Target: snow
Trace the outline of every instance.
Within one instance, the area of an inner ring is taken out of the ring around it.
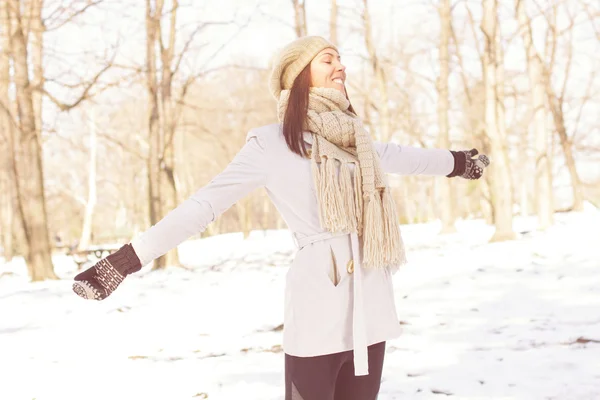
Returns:
[[[67,256],[56,255],[54,259],[59,281],[29,283],[23,261],[18,259],[0,266],[0,399],[14,400],[125,399],[247,399],[274,400],[283,398],[283,354],[281,350],[284,279],[295,250],[288,231],[255,232],[245,241],[239,233],[185,242],[180,247],[181,260],[189,269],[173,268],[158,272],[143,271],[126,279],[117,292],[103,302],[83,301],[69,289],[77,266]],[[439,235],[439,223],[403,226],[403,235],[409,251],[409,263],[394,276],[398,315],[403,327],[403,336],[388,343],[380,400],[405,399],[599,399],[600,391],[600,212],[589,205],[583,213],[556,214],[556,225],[545,232],[535,231],[535,218],[515,218],[515,229],[521,233],[516,241],[488,244],[493,230],[482,221],[460,221],[457,234]]]

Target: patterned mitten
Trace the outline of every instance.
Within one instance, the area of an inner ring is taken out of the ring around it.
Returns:
[[[489,166],[490,162],[489,158],[485,155],[480,155],[475,159],[472,158],[478,154],[478,152],[475,148],[467,151],[451,151],[454,158],[455,163],[453,171],[447,176],[449,178],[457,176],[472,180],[481,178],[485,167]]]
[[[85,299],[98,300],[102,300],[109,296],[119,285],[127,275],[139,271],[142,265],[131,244],[126,244],[117,251],[100,260],[93,266],[74,277],[73,291],[79,296]]]

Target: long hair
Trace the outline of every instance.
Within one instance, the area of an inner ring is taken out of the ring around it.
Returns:
[[[288,147],[291,151],[303,157],[307,157],[308,153],[306,147],[303,137],[304,127],[304,122],[307,116],[308,108],[310,84],[311,84],[310,63],[302,71],[295,80],[291,89],[287,108],[284,115],[283,124],[283,134]],[[350,103],[349,109],[352,113],[356,114]]]

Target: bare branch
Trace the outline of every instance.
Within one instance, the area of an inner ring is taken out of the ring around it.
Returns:
[[[561,104],[561,108],[564,100],[564,97],[569,77],[572,64],[573,46],[573,32],[571,28],[569,36],[569,42],[568,51],[567,64],[565,70],[565,75],[562,87],[559,96],[559,103]],[[574,19],[567,10],[567,15],[568,13],[571,22],[569,26],[573,27],[573,21]]]
[[[75,201],[79,204],[83,206],[85,206],[87,202],[85,198],[84,197],[66,189],[63,184],[56,184],[58,185],[53,185],[49,187],[49,191],[55,191],[52,196],[57,196],[58,194],[62,194],[69,198],[73,199]]]
[[[260,5],[258,5],[257,10],[257,14],[270,19],[286,27],[291,29],[295,29],[293,25],[288,22],[287,19],[281,18],[277,15],[277,16],[273,14],[263,11],[260,7]]]
[[[98,136],[118,146],[127,152],[133,155],[142,160],[146,161],[147,157],[137,148],[132,147],[121,141],[104,132],[100,133],[99,131]]]
[[[114,63],[111,67],[113,69],[119,69],[130,70],[134,73],[119,78],[117,81],[106,84],[103,88],[109,87],[113,87],[117,86],[121,82],[127,81],[136,77],[144,73],[140,67],[130,67],[126,66],[120,67]],[[45,83],[52,83],[60,86],[64,88],[75,90],[75,89],[79,89],[88,85],[88,82],[84,81],[79,82],[73,84],[60,81],[58,78],[44,78]]]
[[[596,38],[600,43],[600,28],[596,27],[595,23],[594,25],[594,20],[600,16],[600,12],[597,11],[596,14],[593,14],[588,4],[584,2],[581,2],[583,6],[584,10],[587,15],[593,30],[594,30],[596,37]]]
[[[36,87],[35,90],[40,91],[46,95],[61,111],[67,111],[72,109],[76,107],[81,103],[88,98],[89,93],[96,84],[102,75],[112,67],[112,64],[117,54],[116,50],[109,63],[100,70],[96,74],[88,83],[82,93],[80,97],[70,104],[64,103],[59,100],[43,87]]]
[[[571,143],[574,142],[576,135],[578,131],[579,123],[581,119],[583,109],[585,105],[591,98],[595,97],[591,92],[593,84],[597,71],[595,68],[590,76],[590,80],[587,86],[586,93],[584,97],[581,102],[581,105],[578,112],[573,129],[573,133],[571,136]]]
[[[451,34],[455,47],[455,51],[461,71],[460,73],[465,93],[467,97],[468,103],[470,106],[472,103],[472,98],[465,71],[464,66],[462,55],[460,48],[460,45],[457,38],[453,22],[450,26],[451,28]]]
[[[205,70],[195,75],[190,76],[185,82],[182,86],[179,97],[175,100],[178,105],[175,110],[175,120],[178,121],[181,115],[182,109],[181,104],[184,100],[189,88],[199,77],[204,76],[211,72],[225,68],[222,66],[211,69]],[[242,31],[249,23],[251,19],[248,19],[243,25],[239,27],[238,31],[233,35],[224,43],[218,48],[214,51],[212,55],[207,58],[209,62],[227,46],[233,39],[239,35]]]
[[[58,23],[59,24],[53,25],[45,22],[44,24],[46,27],[45,31],[52,31],[60,28],[67,24],[73,20],[78,16],[82,14],[90,8],[98,5],[104,2],[104,0],[89,0],[85,6],[77,10],[63,20]],[[62,11],[66,13],[66,10],[63,8],[59,8],[51,14],[45,21],[51,20],[57,12],[61,12]]]
[[[229,25],[235,21],[220,21],[218,22],[209,22],[198,25],[195,30],[191,33],[182,50],[177,58],[177,60],[173,69],[173,76],[178,72],[181,63],[184,56],[187,52],[196,35],[209,26],[222,25]]]
[[[0,102],[0,112],[5,113],[7,118],[13,126],[14,128],[19,129],[20,129],[19,125],[17,121],[12,114],[12,113],[8,105],[7,105],[2,102]]]
[[[477,51],[480,60],[481,58],[482,60],[482,52],[479,46],[479,42],[477,36],[475,27],[476,27],[475,19],[474,18],[472,12],[468,6],[469,5],[465,4],[465,7],[469,16],[470,26],[475,43],[475,47]]]

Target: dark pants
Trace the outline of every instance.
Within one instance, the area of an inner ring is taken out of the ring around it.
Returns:
[[[296,357],[285,354],[285,379],[286,395],[285,400],[376,400],[379,391],[385,352],[385,341],[368,347],[369,365],[369,376],[354,376],[353,352],[349,351],[316,357]]]

